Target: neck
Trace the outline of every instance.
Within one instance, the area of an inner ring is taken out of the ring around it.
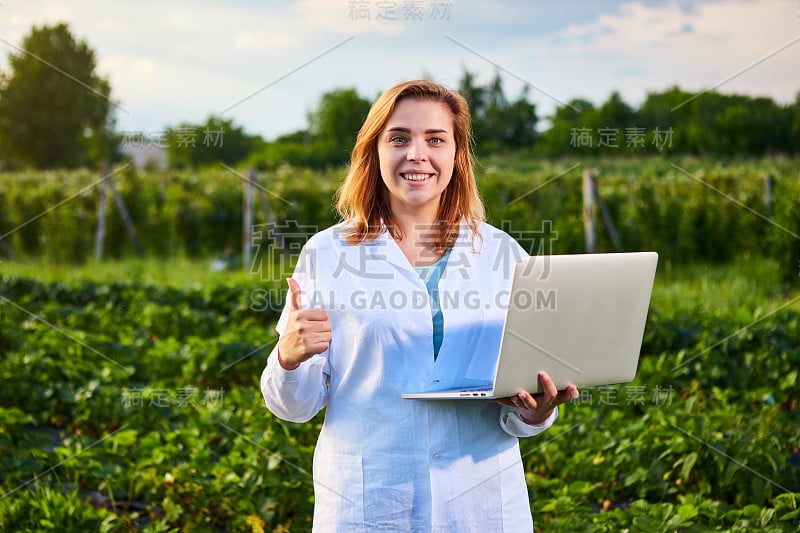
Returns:
[[[437,261],[442,255],[436,251],[436,242],[439,236],[439,231],[435,226],[436,220],[435,216],[426,217],[412,216],[404,216],[399,213],[394,213],[395,221],[404,237],[397,243],[411,265],[416,267],[428,265]]]
[[[438,201],[421,206],[411,207],[391,205],[392,213],[395,223],[407,239],[414,240],[421,236],[430,238],[430,233],[437,221],[438,207]]]

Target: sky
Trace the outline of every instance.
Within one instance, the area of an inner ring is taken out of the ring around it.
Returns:
[[[180,123],[202,124],[211,114],[232,120],[247,132],[269,139],[307,127],[307,116],[325,92],[352,87],[370,101],[394,83],[425,76],[455,88],[465,69],[476,74],[478,84],[487,84],[499,71],[507,97],[518,98],[524,86],[543,120],[559,106],[578,96],[600,104],[616,89],[629,104],[639,105],[648,93],[677,85],[688,91],[708,90],[770,97],[781,103],[791,103],[800,89],[800,0],[726,0],[554,2],[550,0],[253,0],[73,1],[0,0],[0,70],[8,70],[8,56],[34,26],[67,22],[76,38],[86,41],[97,55],[97,72],[111,82],[118,131],[154,135]]]

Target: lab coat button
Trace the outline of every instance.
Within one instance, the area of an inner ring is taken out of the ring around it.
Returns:
[[[432,459],[437,461],[441,459],[441,453],[437,452],[436,452],[431,455]]]

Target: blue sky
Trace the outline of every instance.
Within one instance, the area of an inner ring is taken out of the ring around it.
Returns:
[[[579,96],[599,103],[617,89],[628,103],[639,104],[648,91],[660,91],[676,84],[693,92],[718,86],[718,91],[768,96],[788,104],[800,90],[800,0],[772,0],[589,2],[442,0],[379,0],[189,1],[136,2],[132,1],[0,1],[0,39],[19,45],[32,26],[65,22],[97,52],[99,73],[111,80],[114,100],[122,107],[116,114],[118,130],[152,133],[182,122],[199,123],[213,113],[233,120],[248,132],[270,138],[305,127],[307,115],[325,91],[352,86],[369,99],[398,81],[425,75],[455,87],[465,67],[476,74],[480,83],[487,83],[499,67],[507,95],[515,98],[526,84],[541,117],[549,115],[559,103]],[[0,68],[6,69],[10,47],[0,41]]]

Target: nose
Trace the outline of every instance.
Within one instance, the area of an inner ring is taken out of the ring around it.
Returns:
[[[424,161],[427,159],[426,144],[424,139],[416,139],[409,142],[407,154],[406,159],[410,161]]]

